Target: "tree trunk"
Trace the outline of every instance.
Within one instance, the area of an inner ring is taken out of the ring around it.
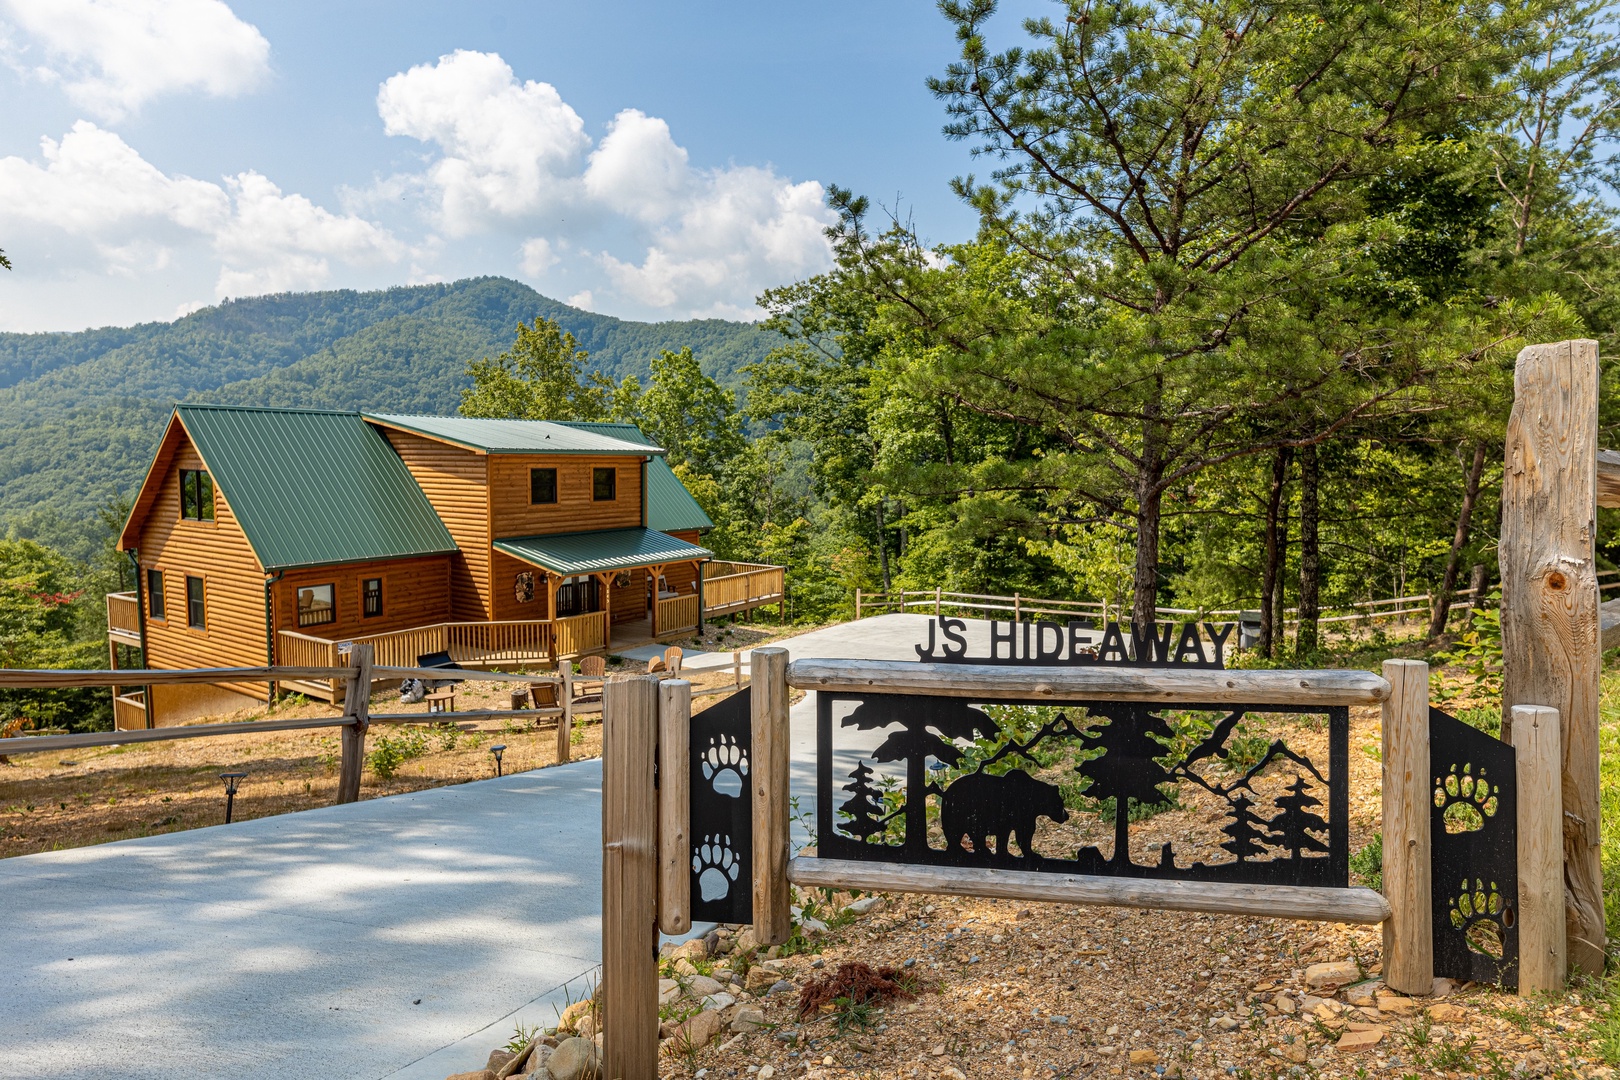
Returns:
[[[1260,628],[1258,650],[1263,657],[1271,658],[1278,629],[1275,606],[1273,600],[1280,571],[1278,525],[1283,493],[1285,488],[1291,450],[1285,446],[1277,451],[1273,459],[1271,480],[1265,514],[1264,560],[1260,593]]]
[[[875,513],[877,529],[877,540],[883,584],[885,593],[891,591],[891,580],[886,548],[884,519],[883,514],[882,499],[880,498],[875,505]]]
[[[1299,619],[1296,640],[1296,655],[1303,657],[1313,655],[1319,647],[1319,613],[1320,573],[1319,550],[1319,448],[1314,444],[1300,448],[1301,507],[1300,528],[1300,572],[1298,610]]]
[[[1129,864],[1129,799],[1121,795],[1116,797],[1115,826],[1115,848],[1110,863],[1118,868]]]
[[[1473,459],[1465,480],[1464,495],[1440,587],[1434,603],[1429,631],[1430,639],[1438,638],[1445,630],[1460,568],[1463,550],[1468,540],[1471,517],[1477,500],[1486,454],[1486,445],[1482,439],[1475,444]]]
[[[1148,418],[1143,421],[1143,448],[1137,474],[1137,544],[1133,578],[1132,631],[1140,641],[1151,637],[1156,619],[1158,569],[1163,496],[1160,485],[1165,467],[1160,425],[1151,407]]]
[[[1274,650],[1279,656],[1286,645],[1285,590],[1287,579],[1287,556],[1289,536],[1290,501],[1287,496],[1286,485],[1286,463],[1283,496],[1279,502],[1277,531],[1278,541],[1277,566],[1271,599]],[[1291,463],[1292,453],[1290,449],[1289,456]]]
[[[907,781],[905,811],[906,831],[903,848],[915,855],[925,851],[928,845],[927,828],[927,805],[928,785],[924,754],[914,753],[907,757]]]

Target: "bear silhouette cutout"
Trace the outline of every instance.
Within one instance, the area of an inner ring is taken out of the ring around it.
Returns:
[[[1009,844],[1015,837],[1022,860],[1034,862],[1041,858],[1032,845],[1038,821],[1042,816],[1060,824],[1068,819],[1059,787],[1036,780],[1023,771],[1012,771],[1002,775],[975,773],[961,777],[947,787],[942,796],[941,821],[948,849],[967,851],[964,841],[971,841],[974,853],[985,855],[992,851],[989,842],[993,837],[995,855],[1002,858],[1010,857]]]

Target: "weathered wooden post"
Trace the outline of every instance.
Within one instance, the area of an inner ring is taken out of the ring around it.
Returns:
[[[1516,755],[1517,792],[1519,993],[1562,991],[1567,974],[1567,943],[1564,896],[1564,854],[1561,821],[1561,768],[1560,723],[1557,711],[1543,706],[1513,706],[1511,726]]]
[[[690,894],[691,890],[690,789],[689,735],[691,711],[691,682],[674,679],[659,683],[658,718],[658,855],[659,877],[658,916],[659,930],[668,935],[685,935],[691,928]]]
[[[572,662],[568,660],[559,660],[558,665],[561,682],[559,690],[561,713],[558,721],[556,755],[556,761],[560,764],[571,760],[571,742],[574,702],[572,674]]]
[[[603,1007],[603,1075],[620,1080],[656,1080],[658,1041],[658,979],[656,963],[657,847],[658,815],[654,773],[658,728],[658,679],[651,676],[612,677],[603,687],[602,883]]]
[[[1404,994],[1430,994],[1434,979],[1430,823],[1431,788],[1428,715],[1429,665],[1418,661],[1394,659],[1383,662],[1383,675],[1392,690],[1382,705],[1382,765],[1383,891],[1392,911],[1383,925],[1384,982]]]
[[[372,682],[373,652],[372,644],[353,644],[350,650],[350,673],[346,681],[344,715],[350,721],[341,730],[341,756],[337,803],[352,803],[359,799],[366,733],[369,725],[369,699]]]
[[[792,932],[787,864],[789,859],[790,737],[787,674],[788,651],[782,648],[755,648],[751,653],[751,726],[753,755],[749,780],[753,785],[753,827],[754,861],[752,877],[754,932],[762,945],[786,943]]]
[[[1577,970],[1595,975],[1603,970],[1606,941],[1600,859],[1598,701],[1601,660],[1597,578],[1594,560],[1598,415],[1598,344],[1587,339],[1527,347],[1519,353],[1515,370],[1515,398],[1507,428],[1499,557],[1502,585],[1501,618],[1504,656],[1503,739],[1512,743],[1513,705],[1540,705],[1556,709],[1560,717],[1562,821],[1568,963]]]
[[[858,621],[862,616],[862,590],[857,586],[855,598],[855,617]]]

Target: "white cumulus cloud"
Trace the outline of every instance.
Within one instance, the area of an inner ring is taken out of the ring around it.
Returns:
[[[81,119],[60,141],[42,138],[40,160],[0,157],[0,235],[6,235],[10,251],[25,262],[31,252],[49,253],[57,269],[123,274],[165,269],[183,249],[202,247],[219,261],[218,296],[314,287],[329,280],[332,259],[354,267],[392,262],[405,255],[404,245],[379,226],[353,215],[331,213],[300,195],[285,195],[270,180],[255,172],[243,172],[220,184],[160,171],[117,135]]]
[[[461,50],[387,79],[379,90],[377,105],[386,132],[437,144],[442,153],[423,179],[437,197],[440,226],[451,236],[469,235],[498,219],[528,216],[567,195],[567,189],[577,185],[579,160],[590,145],[583,121],[550,84],[532,81],[519,83],[510,67],[499,55]]]
[[[72,101],[103,119],[116,120],[162,94],[196,90],[215,96],[232,96],[254,88],[268,75],[270,44],[255,27],[237,17],[224,0],[0,0],[0,8],[42,55],[16,41],[10,42],[11,62],[62,86]]]
[[[437,146],[439,154],[420,175],[392,178],[377,189],[379,195],[418,189],[429,195],[432,221],[447,235],[458,237],[519,227],[531,234],[519,248],[519,268],[531,278],[555,269],[563,241],[575,252],[598,247],[597,274],[606,273],[608,292],[651,315],[758,317],[753,298],[764,288],[828,268],[832,255],[823,231],[832,220],[820,183],[787,179],[768,167],[694,168],[665,120],[631,107],[618,112],[594,148],[579,115],[546,82],[520,82],[510,66],[496,54],[460,51],[392,77],[381,85],[377,104],[386,131]],[[602,288],[576,293],[588,303],[601,300]],[[592,229],[612,239],[591,243]]]

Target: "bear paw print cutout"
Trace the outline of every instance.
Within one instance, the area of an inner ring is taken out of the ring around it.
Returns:
[[[747,753],[731,736],[721,735],[715,739],[711,739],[709,746],[700,756],[702,774],[717,793],[739,798],[743,790],[743,779],[748,773]]]
[[[704,837],[703,841],[695,846],[692,864],[694,873],[698,874],[698,885],[701,899],[706,902],[718,900],[727,896],[739,873],[740,863],[730,844],[730,836],[710,835]]]
[[[1498,791],[1488,779],[1484,769],[1476,770],[1471,763],[1453,765],[1448,775],[1436,779],[1434,790],[1434,805],[1443,811],[1446,832],[1453,834],[1478,831],[1485,827],[1486,820],[1497,813],[1499,806]]]
[[[1470,950],[1500,959],[1503,954],[1502,929],[1512,927],[1515,920],[1513,905],[1505,902],[1496,883],[1475,877],[1472,884],[1465,877],[1460,884],[1460,892],[1450,898],[1449,917],[1453,927],[1464,931]]]

